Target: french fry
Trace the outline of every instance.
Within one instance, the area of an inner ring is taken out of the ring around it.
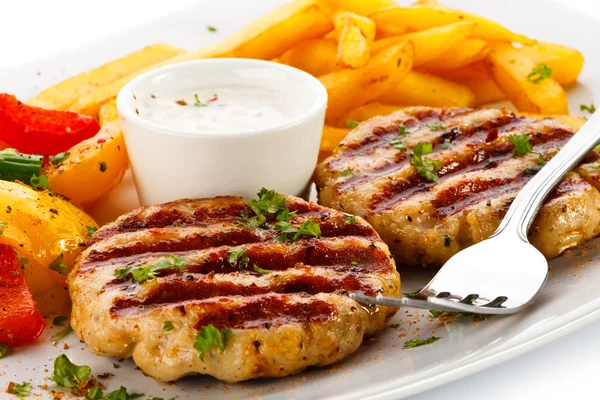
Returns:
[[[528,58],[526,54],[508,44],[499,43],[492,46],[492,50],[486,59],[492,75],[497,84],[519,111],[542,114],[568,114],[568,105],[565,91],[556,81],[547,75],[547,70],[536,68],[536,64]]]
[[[377,102],[372,102],[361,106],[351,111],[342,118],[343,121],[356,121],[360,122],[365,121],[376,116],[384,115],[388,115],[402,108],[402,106],[395,105],[391,104],[384,104]]]
[[[472,91],[475,96],[475,105],[478,106],[506,100],[505,96],[493,79],[485,63],[480,61],[463,67],[451,70],[439,70],[432,72],[436,75],[446,79],[454,81],[467,87]]]
[[[392,0],[318,0],[322,5],[332,10],[342,9],[364,16],[368,16],[380,10],[391,6],[395,6],[397,4]]]
[[[552,78],[562,85],[568,85],[574,83],[577,79],[583,67],[584,59],[581,53],[574,49],[564,46],[548,43],[541,43],[534,45],[524,46],[519,49],[526,55],[537,65],[543,63],[552,69]]]
[[[366,17],[349,12],[341,10],[334,14],[333,21],[336,36],[338,37],[338,47],[336,59],[336,64],[343,68],[356,68],[364,66],[369,61],[370,55],[370,47],[373,42],[375,35],[375,23]]]
[[[30,105],[50,109],[66,110],[80,97],[85,95],[100,87],[108,84],[123,77],[144,69],[184,52],[183,50],[167,44],[153,44],[92,70],[76,75],[46,89],[26,102]]]
[[[525,44],[532,44],[536,41],[527,37],[512,32],[495,22],[484,17],[440,6],[425,4],[427,5],[416,5],[408,7],[392,7],[377,12],[369,17],[376,23],[378,31],[382,31],[386,32],[391,29],[397,29],[392,27],[397,24],[409,31],[420,31],[463,21],[471,21],[477,24],[472,36],[476,38],[483,39],[488,41],[511,42],[517,42]]]
[[[472,22],[460,22],[413,33],[410,33],[378,40],[374,42],[371,48],[371,53],[374,55],[391,46],[402,42],[408,40],[412,41],[415,48],[415,55],[414,66],[417,67],[432,61],[440,56],[453,53],[455,47],[460,45],[471,35],[475,28],[476,24]]]
[[[439,70],[447,70],[456,69],[473,63],[485,59],[489,51],[489,47],[486,41],[479,39],[468,39],[454,47],[452,51],[444,53],[432,60],[420,66],[425,69],[434,71]]]
[[[457,83],[443,79],[433,75],[417,71],[411,71],[403,82],[377,98],[377,100],[383,103],[407,106],[412,106],[449,107],[453,106],[460,107],[472,107],[475,103],[475,95],[466,87]]]
[[[405,42],[398,45],[390,47],[371,59],[365,67],[359,69],[338,71],[319,77],[326,88],[329,96],[328,108],[326,115],[326,123],[336,125],[342,116],[351,110],[374,99],[398,86],[406,77],[411,68],[414,55],[414,50],[412,42]]]
[[[321,146],[320,148],[321,152],[325,152],[330,153],[334,151],[338,146],[341,141],[344,137],[351,129],[345,128],[338,128],[327,125],[325,125],[323,129],[322,135]]]
[[[285,51],[308,39],[321,37],[333,29],[330,12],[314,0],[298,0],[282,6],[256,20],[217,44],[179,55],[169,59],[155,66],[161,66],[191,60],[216,57],[233,57],[263,59],[268,60],[281,56]],[[103,86],[79,98],[69,109],[89,115],[96,116],[100,106],[109,100],[115,97],[123,86],[136,76],[151,68],[147,68]]]
[[[324,75],[331,72],[337,71],[341,69],[336,63],[337,44],[334,39],[309,39],[290,49],[279,58],[278,62],[297,68],[316,76]]]

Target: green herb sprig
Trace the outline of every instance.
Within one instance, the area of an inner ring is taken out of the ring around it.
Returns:
[[[416,169],[419,175],[432,182],[436,182],[440,179],[436,173],[441,169],[442,165],[440,161],[432,159],[428,157],[423,157],[423,155],[432,153],[433,149],[432,144],[419,142],[413,150],[413,157],[410,162]]]

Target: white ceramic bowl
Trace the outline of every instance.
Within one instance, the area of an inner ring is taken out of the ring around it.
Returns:
[[[140,200],[143,205],[157,204],[183,198],[201,198],[222,195],[233,195],[252,199],[262,186],[283,193],[302,196],[308,187],[317,161],[327,101],[327,91],[316,78],[300,70],[273,62],[245,59],[208,59],[170,65],[147,72],[129,82],[118,94],[117,103],[132,170]],[[194,132],[173,128],[149,121],[136,114],[133,94],[185,90],[207,86],[236,84],[258,86],[278,91],[301,112],[284,123],[267,128],[233,133]]]

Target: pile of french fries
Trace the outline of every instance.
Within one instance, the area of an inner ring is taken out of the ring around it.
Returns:
[[[510,31],[499,24],[484,17],[449,8],[433,0],[420,0],[408,7],[400,7],[392,0],[295,0],[267,14],[217,44],[189,52],[164,44],[152,45],[93,70],[76,76],[43,91],[27,103],[41,107],[57,109],[67,109],[95,116],[102,105],[116,97],[120,89],[134,77],[152,68],[183,61],[215,57],[235,57],[271,60],[298,68],[318,77],[328,90],[329,100],[321,150],[325,156],[334,149],[355,121],[362,121],[376,115],[385,115],[405,106],[470,107],[508,100],[521,112],[539,115],[554,115],[569,114],[564,87],[575,82],[583,66],[583,56],[576,50],[556,44],[543,43]]]

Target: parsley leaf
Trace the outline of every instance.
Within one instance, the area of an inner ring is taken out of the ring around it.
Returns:
[[[229,254],[228,259],[229,264],[234,267],[239,267],[243,272],[246,268],[249,262],[249,259],[246,253],[246,249],[242,247],[238,248],[228,248],[227,250]]]
[[[434,336],[432,336],[428,338],[423,340],[421,339],[413,339],[409,340],[404,343],[403,349],[408,349],[421,346],[427,345],[435,342],[442,338]]]
[[[194,94],[195,101],[194,106],[197,107],[204,107],[208,105],[208,103],[203,103],[199,100],[198,95],[199,94]]]
[[[354,173],[348,169],[346,169],[340,172],[341,175],[346,177],[350,177],[354,176]]]
[[[583,104],[580,105],[580,111],[586,111],[592,114],[596,111],[596,108],[594,104],[593,103],[588,106]]]
[[[444,123],[440,122],[438,123],[433,123],[428,126],[430,130],[435,132],[443,129],[446,129],[447,127]]]
[[[174,326],[172,322],[170,321],[164,321],[163,325],[163,329],[166,331],[170,331],[174,329]]]
[[[542,80],[550,78],[553,70],[546,65],[546,64],[542,63],[537,66],[533,68],[531,72],[526,76],[527,80],[531,82],[536,84],[542,81]]]
[[[0,221],[0,227],[4,227],[8,225],[8,222],[4,221]],[[0,229],[0,235],[4,234],[3,233],[3,229]]]
[[[216,32],[217,30],[217,28],[211,25],[208,25],[207,27],[208,31],[212,32]]]
[[[274,190],[269,190],[263,187],[257,195],[259,199],[250,201],[249,205],[256,215],[258,226],[261,226],[266,220],[268,215],[269,216],[277,215],[287,209],[286,204],[285,197],[282,196]]]
[[[99,161],[99,168],[100,172],[104,172],[108,169],[107,164],[105,161],[101,161],[100,163]]]
[[[390,143],[394,148],[402,152],[405,152],[407,149],[406,145],[398,138],[395,138],[391,140]]]
[[[357,223],[357,221],[356,216],[347,213],[343,213],[345,216],[344,223],[347,225],[353,225]]]
[[[398,132],[396,137],[390,141],[391,146],[398,150],[403,152],[407,150],[407,149],[406,145],[400,140],[410,133],[411,133],[415,130],[413,129],[407,129],[405,125],[401,124],[398,128]]]
[[[205,353],[211,348],[216,347],[223,352],[225,348],[234,335],[230,329],[224,328],[221,331],[212,325],[208,325],[203,327],[200,331],[196,333],[196,342],[193,347],[200,352],[199,358],[203,361]]]
[[[413,299],[414,298],[421,298],[420,290],[418,290],[418,291],[406,293],[403,293],[403,294],[405,297]]]
[[[303,223],[294,237],[294,241],[298,240],[301,235],[317,237],[321,237],[321,232],[319,224],[314,222],[314,218],[311,218]]]
[[[389,328],[396,329],[400,327],[401,325],[398,323],[394,324],[390,324],[389,327]]]
[[[66,275],[68,271],[68,266],[63,262],[62,261],[64,256],[65,255],[61,254],[59,256],[54,259],[51,263],[48,268],[51,270],[55,271],[62,275]]]
[[[17,384],[13,382],[10,382],[7,392],[21,398],[29,396],[31,393],[32,387],[31,383],[25,381],[20,384]]]
[[[39,177],[34,173],[30,179],[30,186],[35,189],[40,190],[49,190],[51,189],[48,182],[48,176],[44,175],[40,175]]]
[[[542,167],[538,165],[533,166],[529,167],[523,171],[529,176],[533,176],[535,175],[540,171]]]
[[[86,227],[88,235],[89,236],[91,237],[99,228],[91,226],[87,226],[86,224],[85,228]]]
[[[54,360],[54,370],[52,375],[49,379],[55,382],[59,386],[69,388],[76,388],[84,381],[90,378],[91,370],[89,366],[78,366],[74,364],[68,359],[66,355],[62,354]]]
[[[420,176],[432,182],[437,182],[439,179],[436,172],[440,170],[442,166],[441,162],[427,157],[423,157],[424,154],[428,154],[432,152],[433,148],[432,144],[419,142],[413,150],[413,157],[410,162],[416,169]]]
[[[360,123],[359,121],[349,119],[349,120],[346,121],[345,124],[348,128],[353,128],[357,127]]]
[[[8,353],[9,349],[9,346],[3,343],[0,343],[0,359],[4,358]]]
[[[55,156],[50,156],[49,159],[50,163],[55,166],[65,161],[70,155],[70,153],[68,152],[62,152],[60,153],[59,153]]]
[[[87,392],[86,391],[85,398],[88,400],[102,400],[104,396],[102,390],[99,386],[95,386]]]
[[[73,330],[70,324],[68,326],[54,334],[51,338],[57,341],[62,339],[69,335]]]
[[[253,264],[253,270],[259,274],[268,274],[272,272],[273,271],[265,269],[258,267],[258,265],[257,264]]]
[[[115,271],[115,277],[120,280],[126,280],[130,273],[134,280],[140,283],[149,280],[157,279],[156,273],[163,270],[174,268],[178,269],[182,273],[187,264],[187,260],[181,257],[169,254],[161,260],[153,264],[148,265],[144,267],[134,269],[130,267],[119,269]]]
[[[58,316],[54,318],[52,322],[54,326],[55,325],[60,325],[64,324],[67,320],[67,317],[63,316]]]
[[[120,388],[112,392],[105,396],[102,400],[128,400],[138,398],[144,396],[141,394],[135,394],[137,393],[130,394],[128,393],[126,388],[122,386]]]
[[[452,241],[450,237],[447,235],[445,235],[444,240],[444,245],[445,247],[449,247],[450,246]]]
[[[523,134],[517,135],[513,134],[508,136],[508,140],[515,146],[513,153],[514,156],[520,156],[528,153],[532,151],[533,147],[530,142],[530,138],[527,134]]]

